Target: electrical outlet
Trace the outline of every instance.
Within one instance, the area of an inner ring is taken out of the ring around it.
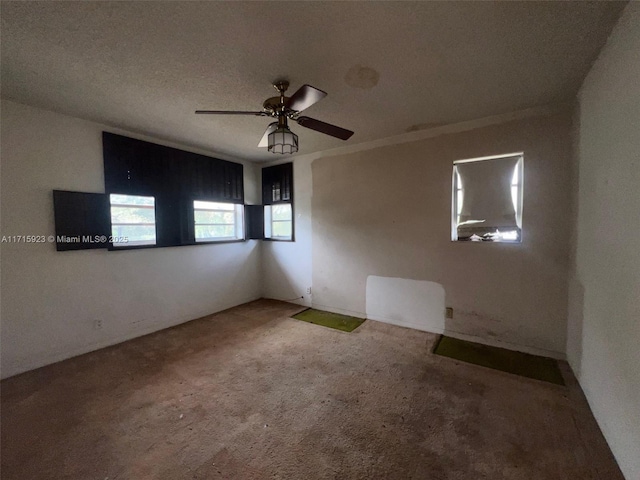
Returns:
[[[310,295],[312,291],[312,287],[307,287],[306,289],[306,293]]]
[[[453,317],[453,308],[449,307],[447,307],[446,310],[446,318],[452,319]]]
[[[97,330],[101,330],[102,328],[102,320],[99,319],[94,321],[94,329]]]

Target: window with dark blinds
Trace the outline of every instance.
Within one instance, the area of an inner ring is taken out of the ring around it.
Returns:
[[[293,190],[293,163],[286,163],[270,167],[267,167],[262,170],[262,186],[264,210],[264,221],[263,226],[265,239],[275,240],[290,241],[294,241]]]
[[[204,202],[212,202],[231,205],[227,208],[235,211],[233,204],[244,204],[243,164],[223,160],[110,133],[104,131],[103,138],[105,189],[107,194],[154,197],[155,209],[156,246],[170,246],[191,245],[202,242],[201,234],[204,227],[196,227],[198,215],[203,216],[202,212],[198,213],[194,206]],[[239,240],[235,229],[242,226],[234,224],[234,234],[229,236],[229,240]]]
[[[92,194],[77,192],[54,191],[54,204],[56,232],[61,241],[57,242],[57,250],[74,250],[106,247],[110,249],[158,247],[191,245],[213,241],[236,241],[244,239],[243,203],[244,199],[243,165],[106,132],[103,132],[105,194]],[[217,204],[212,213],[201,207],[212,203]],[[105,237],[108,241],[93,241]]]
[[[286,163],[284,164],[264,168],[262,171],[262,181],[263,205],[269,205],[280,202],[293,203],[293,163]]]
[[[137,195],[160,195],[197,197],[205,200],[232,203],[244,203],[243,176],[243,165],[181,150],[114,134],[103,132],[103,143],[105,183],[106,193],[113,193]]]

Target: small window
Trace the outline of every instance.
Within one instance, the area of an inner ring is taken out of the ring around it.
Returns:
[[[243,210],[243,206],[238,204],[201,201],[194,201],[194,212],[195,238],[196,242],[225,241],[239,240],[244,238]]]
[[[452,241],[462,241],[520,242],[522,234],[523,160],[522,154],[513,154],[509,155],[457,161],[453,164],[452,212]]]
[[[117,247],[147,245],[156,245],[156,237],[155,197],[115,194],[110,194],[111,231],[113,239],[113,246]]]
[[[293,228],[292,205],[287,203],[282,203],[280,204],[269,205],[265,206],[265,238],[269,238],[277,240],[292,240],[293,234]]]

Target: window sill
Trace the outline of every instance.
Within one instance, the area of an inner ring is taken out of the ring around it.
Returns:
[[[144,249],[167,248],[176,247],[193,246],[204,245],[219,244],[242,243],[246,242],[248,239],[237,239],[235,240],[213,241],[201,241],[189,243],[185,243],[174,245],[141,245],[121,246],[123,247],[109,245],[108,248],[109,251],[118,251],[135,250]]]
[[[113,251],[136,250],[143,249],[158,248],[162,248],[161,246],[155,245],[148,245],[150,244],[142,245],[136,245],[116,246],[110,243],[107,247],[109,251]]]
[[[249,239],[226,239],[222,240],[200,240],[196,241],[193,243],[183,244],[186,245],[204,245],[219,244],[238,243],[242,243],[247,241]]]
[[[521,241],[482,241],[460,240],[451,240],[451,243],[464,244],[492,244],[515,245],[521,245],[524,243]]]
[[[289,242],[291,243],[295,242],[295,239],[291,238],[292,239],[281,238],[269,237],[271,238],[266,238],[262,239],[265,241],[278,242]]]

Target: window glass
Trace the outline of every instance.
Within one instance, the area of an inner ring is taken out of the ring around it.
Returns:
[[[522,154],[501,156],[458,161],[454,163],[453,172],[452,219],[452,241],[479,241],[520,242],[522,233],[522,206],[523,158]]]
[[[114,247],[145,245],[156,245],[155,201],[155,197],[115,194],[110,194],[111,230]]]
[[[200,201],[194,201],[194,213],[195,239],[197,242],[208,241],[214,241],[235,240],[243,238],[243,209],[241,205],[227,203]]]
[[[286,204],[276,204],[269,206],[265,206],[265,237],[281,240],[291,240],[293,236],[293,229],[292,208],[291,204]]]

